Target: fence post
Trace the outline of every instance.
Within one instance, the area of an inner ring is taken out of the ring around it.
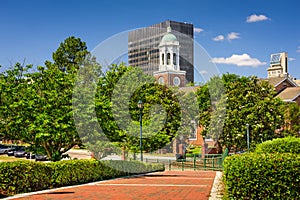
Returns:
[[[204,170],[206,170],[206,157],[204,157]]]
[[[171,171],[171,160],[169,160],[169,171]]]
[[[182,171],[184,171],[184,168],[183,159],[181,160],[182,164]]]
[[[196,155],[194,154],[193,167],[195,172],[196,168]]]
[[[215,158],[212,158],[212,170],[214,170],[214,162]]]

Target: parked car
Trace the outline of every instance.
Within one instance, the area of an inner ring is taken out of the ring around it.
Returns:
[[[10,145],[8,152],[7,150],[7,155],[10,156],[14,156],[15,151],[22,150],[24,149],[25,151],[25,147],[24,146],[20,146],[12,145],[11,147]]]
[[[0,154],[6,154],[9,149],[9,146],[4,145],[0,145]]]
[[[14,156],[15,148],[9,148],[11,149],[7,150],[7,155],[10,156]]]
[[[243,150],[236,152],[236,154],[242,154],[248,152],[246,150]]]
[[[16,147],[16,148],[14,152],[14,156],[17,157],[25,157],[26,155],[25,147],[23,146],[20,146]]]
[[[35,161],[47,161],[48,159],[46,155],[38,154],[36,154],[35,157]]]
[[[26,155],[26,159],[31,159],[29,158],[34,159],[35,159],[35,154],[31,152],[27,152]]]

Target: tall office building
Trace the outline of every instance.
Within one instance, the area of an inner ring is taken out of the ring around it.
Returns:
[[[194,57],[193,24],[178,22],[168,20],[157,24],[143,28],[139,29],[129,32],[128,39],[128,64],[131,66],[141,67],[144,72],[149,75],[153,75],[153,72],[158,71],[160,63],[159,60],[159,45],[161,41],[163,36],[167,33],[167,28],[170,27],[173,33],[177,38],[180,45],[180,51],[179,62],[180,70],[186,71],[186,82],[194,82]]]

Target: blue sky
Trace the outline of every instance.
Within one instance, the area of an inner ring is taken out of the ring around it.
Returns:
[[[266,77],[270,58],[270,54],[283,51],[288,52],[290,60],[288,70],[293,77],[300,78],[300,2],[296,0],[275,1],[269,0],[166,0],[154,0],[150,1],[136,0],[119,1],[115,0],[106,1],[96,0],[14,0],[1,0],[0,5],[0,64],[5,67],[12,65],[17,62],[21,62],[25,59],[25,64],[43,65],[46,60],[51,60],[52,54],[64,39],[70,36],[79,37],[86,42],[89,50],[91,50],[104,40],[121,32],[151,25],[170,19],[176,21],[193,23],[195,28],[195,39],[208,53],[216,63],[219,70],[223,73],[229,72],[247,76],[254,75],[261,77]]]

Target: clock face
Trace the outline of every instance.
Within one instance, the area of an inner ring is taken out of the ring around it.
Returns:
[[[174,77],[173,82],[173,83],[175,86],[179,86],[180,84],[180,78],[178,77]]]
[[[164,78],[162,77],[161,76],[158,80],[159,84],[164,84]]]

